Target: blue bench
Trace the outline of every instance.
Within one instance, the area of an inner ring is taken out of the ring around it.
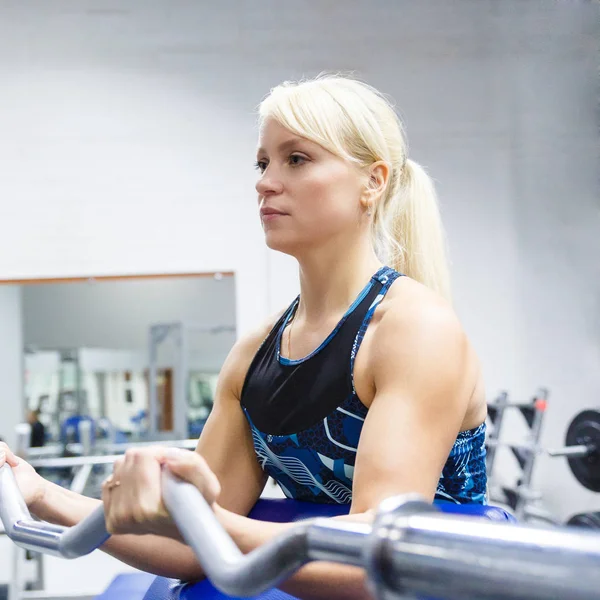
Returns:
[[[104,593],[95,600],[226,600],[232,598],[221,593],[207,580],[191,584],[184,584],[177,580],[140,573],[140,574],[118,575]],[[319,504],[282,499],[260,499],[248,516],[257,520],[276,522],[290,522],[315,517],[331,517],[348,514],[350,505],[337,505]],[[443,513],[468,515],[494,521],[515,522],[514,518],[501,508],[474,504],[459,505],[448,502],[436,502],[435,504]],[[274,588],[254,598],[258,600],[295,600],[295,598]]]

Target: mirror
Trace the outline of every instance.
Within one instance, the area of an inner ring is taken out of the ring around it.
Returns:
[[[80,441],[77,426],[82,418],[93,419],[93,436],[117,441],[197,438],[212,407],[218,373],[235,339],[235,283],[233,274],[200,275],[195,276],[142,278],[35,283],[23,286],[22,303],[25,351],[25,391],[28,410],[38,412],[38,420],[45,428],[45,442],[63,444]]]

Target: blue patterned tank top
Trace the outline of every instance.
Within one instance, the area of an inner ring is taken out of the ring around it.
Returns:
[[[311,502],[351,504],[354,468],[361,431],[368,411],[357,395],[352,377],[355,357],[375,311],[392,284],[401,275],[389,267],[382,267],[372,278],[326,340],[308,356],[299,360],[289,360],[280,355],[282,333],[298,307],[299,297],[283,314],[257,352],[248,371],[242,392],[241,403],[250,427],[257,458],[263,470],[275,479],[287,497]],[[486,503],[485,422],[477,428],[459,433],[440,476],[435,499],[458,503]]]

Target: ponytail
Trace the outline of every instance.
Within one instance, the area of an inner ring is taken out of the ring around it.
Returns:
[[[375,235],[383,255],[389,266],[429,287],[451,302],[450,276],[446,248],[446,240],[433,181],[420,165],[411,160],[407,159],[389,188],[388,193],[374,221]]]

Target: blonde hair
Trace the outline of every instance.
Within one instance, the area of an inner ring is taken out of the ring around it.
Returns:
[[[336,155],[366,169],[375,162],[384,161],[390,169],[389,179],[382,197],[376,206],[372,223],[372,235],[375,251],[383,262],[434,290],[447,299],[451,300],[449,269],[446,254],[445,236],[433,182],[422,167],[407,157],[407,144],[402,123],[390,102],[374,88],[362,82],[340,75],[323,75],[314,79],[297,82],[285,82],[271,90],[259,106],[259,123],[270,116],[295,134],[315,142]]]

